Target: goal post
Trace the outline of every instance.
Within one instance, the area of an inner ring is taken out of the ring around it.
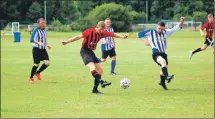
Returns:
[[[19,32],[20,31],[20,27],[19,22],[9,22],[6,26],[3,31],[3,35],[13,35],[14,32]]]

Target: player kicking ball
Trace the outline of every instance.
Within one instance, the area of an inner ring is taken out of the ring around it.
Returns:
[[[181,17],[180,22],[179,24],[170,29],[165,29],[165,23],[163,22],[159,22],[157,28],[158,29],[155,29],[145,30],[138,33],[138,38],[142,38],[146,37],[147,39],[148,40],[144,39],[145,41],[145,45],[150,45],[152,49],[152,57],[155,62],[159,65],[161,69],[160,76],[160,81],[159,85],[160,85],[164,88],[162,89],[168,90],[168,89],[165,83],[165,79],[167,79],[169,75],[168,72],[167,65],[168,67],[168,61],[166,52],[167,42],[167,37],[168,37],[175,32],[181,29],[184,22],[184,17]],[[173,75],[168,78],[172,79],[173,77]]]
[[[198,52],[206,50],[207,47],[210,46],[213,48],[213,54],[214,52],[214,45],[212,37],[213,36],[214,28],[214,18],[212,14],[209,14],[208,17],[208,21],[204,23],[200,30],[201,36],[204,37],[203,30],[206,29],[206,33],[207,33],[205,37],[205,41],[202,47],[198,48],[195,50],[190,52],[190,60],[194,54]]]
[[[72,42],[79,40],[83,38],[82,45],[80,52],[81,57],[82,57],[84,64],[89,68],[91,73],[94,78],[94,85],[92,91],[92,93],[98,94],[102,94],[98,89],[99,84],[101,84],[101,87],[104,88],[107,86],[111,85],[111,82],[108,82],[104,80],[101,78],[102,74],[103,71],[99,60],[96,56],[94,52],[94,51],[96,48],[97,44],[100,40],[102,38],[107,37],[126,38],[128,37],[126,36],[125,36],[117,34],[118,33],[104,31],[105,25],[104,21],[99,21],[96,26],[95,28],[91,28],[87,29],[79,35],[75,36],[68,40],[62,42],[62,45],[65,45]]]

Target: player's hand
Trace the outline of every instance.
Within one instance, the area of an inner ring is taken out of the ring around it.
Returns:
[[[38,42],[38,45],[43,46],[45,45],[41,42]]]
[[[124,35],[123,38],[124,39],[128,37],[127,35]]]
[[[68,43],[66,41],[62,41],[62,45],[66,45]]]
[[[184,17],[181,17],[180,22],[184,23],[185,19]]]
[[[204,37],[204,35],[205,34],[201,33],[201,37]]]
[[[49,45],[47,46],[50,51],[51,47],[51,46]]]

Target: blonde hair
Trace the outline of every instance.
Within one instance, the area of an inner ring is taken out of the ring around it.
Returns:
[[[105,22],[103,21],[99,21],[96,26],[98,29],[98,27],[105,28]]]
[[[105,21],[108,20],[112,21],[111,20],[110,18],[106,18]]]
[[[212,14],[208,14],[208,18],[210,18],[214,16]]]

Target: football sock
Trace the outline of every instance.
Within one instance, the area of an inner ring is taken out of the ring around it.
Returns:
[[[98,74],[99,73],[95,71],[97,70],[92,70],[94,71],[91,71],[92,76],[95,78],[94,83],[94,89],[97,89],[99,84],[100,81],[101,84],[105,81],[101,80],[101,76]]]
[[[35,64],[32,68],[30,78],[33,78],[34,74],[35,74],[38,67],[35,66]]]
[[[161,78],[160,83],[163,84],[165,83],[165,76],[160,75],[160,80]]]
[[[201,48],[197,48],[196,50],[192,52],[194,54],[201,51],[203,50]]]
[[[168,75],[167,67],[162,67],[161,69],[165,77],[169,76]]]
[[[112,60],[111,65],[111,73],[115,71],[114,70],[116,65],[116,60]]]
[[[46,63],[44,63],[37,72],[38,73],[40,73],[45,70],[45,69],[49,66],[44,64]]]

